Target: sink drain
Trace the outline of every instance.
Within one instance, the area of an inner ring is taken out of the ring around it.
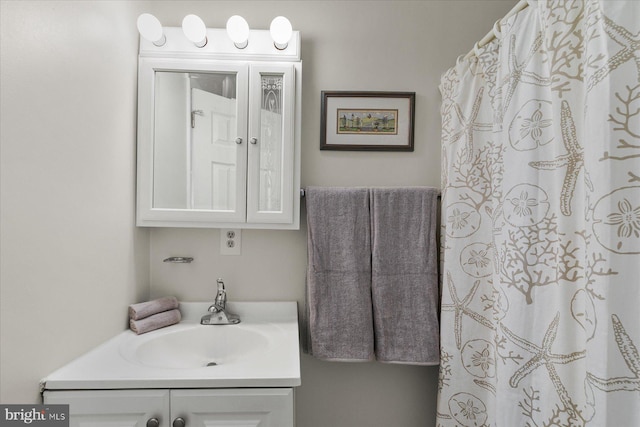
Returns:
[[[217,363],[212,361],[212,362],[207,363],[206,367],[215,366],[217,365]]]

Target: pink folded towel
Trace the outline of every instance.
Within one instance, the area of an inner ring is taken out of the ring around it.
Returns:
[[[130,329],[139,335],[154,330],[179,323],[181,319],[181,312],[177,309],[170,310],[155,314],[139,320],[130,319]]]
[[[129,306],[129,315],[130,319],[137,320],[143,319],[152,315],[162,312],[179,308],[179,303],[177,299],[173,297],[164,297],[150,301],[133,304]]]

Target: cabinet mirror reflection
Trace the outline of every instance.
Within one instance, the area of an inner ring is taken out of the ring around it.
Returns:
[[[236,89],[237,82],[236,75],[231,73],[194,73],[158,71],[155,77],[155,97],[153,180],[153,208],[223,210],[236,210],[236,172],[238,165],[238,150],[235,142],[238,116]]]

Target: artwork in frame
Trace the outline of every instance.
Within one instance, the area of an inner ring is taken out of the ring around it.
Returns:
[[[343,91],[321,91],[321,133],[320,150],[402,151],[414,151],[414,122],[415,92],[365,92]]]

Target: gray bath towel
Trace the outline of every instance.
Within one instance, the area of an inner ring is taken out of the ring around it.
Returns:
[[[178,300],[175,297],[172,296],[168,297],[164,297],[149,301],[133,304],[130,305],[128,310],[130,319],[137,320],[145,318],[157,313],[178,308],[179,304]]]
[[[157,313],[139,320],[130,319],[130,329],[134,331],[137,334],[142,334],[161,328],[175,324],[180,322],[181,318],[181,312],[177,309]]]
[[[439,329],[437,313],[438,289],[436,231],[437,189],[425,187],[410,188],[386,188],[372,189],[372,292],[374,319],[376,359],[381,362],[432,365],[439,363]]]
[[[311,188],[306,190],[306,200],[308,231],[307,312],[307,323],[310,353],[319,359],[346,361],[368,361],[374,358],[373,327],[371,297],[371,282],[369,190],[362,188]]]

